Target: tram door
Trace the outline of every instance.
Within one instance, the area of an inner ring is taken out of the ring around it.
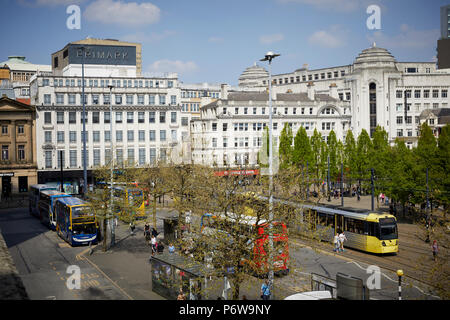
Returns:
[[[344,216],[336,214],[335,217],[335,223],[336,229],[335,227],[335,232],[340,232],[344,231]]]

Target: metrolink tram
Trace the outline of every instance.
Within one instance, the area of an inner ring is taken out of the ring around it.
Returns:
[[[315,236],[321,240],[332,242],[335,234],[343,231],[347,239],[344,243],[344,247],[346,247],[372,253],[381,254],[398,253],[398,235],[397,222],[395,216],[387,213],[382,213],[364,209],[359,209],[329,205],[321,205],[310,203],[300,203],[284,200],[274,198],[274,205],[286,205],[294,210],[296,214],[300,215],[300,231],[308,230],[314,232]],[[254,201],[268,201],[267,197],[253,195]]]

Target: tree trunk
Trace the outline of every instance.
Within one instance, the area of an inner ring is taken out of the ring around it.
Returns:
[[[154,195],[153,208],[153,226],[156,230],[156,199],[157,199],[156,195]]]
[[[107,218],[103,219],[103,251],[106,252],[107,250],[107,242],[106,244],[107,236],[106,237],[107,230],[106,219]]]

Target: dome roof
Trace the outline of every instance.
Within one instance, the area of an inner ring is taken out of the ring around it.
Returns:
[[[387,50],[383,48],[376,47],[376,43],[373,43],[372,47],[369,48],[362,51],[355,60],[354,65],[356,65],[366,63],[372,64],[381,62],[382,63],[396,63],[396,61],[392,54]]]
[[[239,78],[238,85],[241,86],[252,86],[257,84],[258,83],[257,79],[262,79],[260,78],[268,77],[269,75],[266,69],[260,66],[259,66],[255,63],[254,65],[245,69],[242,73]]]
[[[24,56],[8,56],[8,60],[3,62],[0,62],[1,65],[8,64],[30,64],[30,62],[26,61]]]

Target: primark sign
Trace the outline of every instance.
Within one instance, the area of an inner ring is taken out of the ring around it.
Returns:
[[[109,65],[129,65],[136,66],[136,47],[132,46],[120,46],[98,45],[92,45],[70,44],[68,50],[69,64],[80,64],[84,62],[86,64]]]

